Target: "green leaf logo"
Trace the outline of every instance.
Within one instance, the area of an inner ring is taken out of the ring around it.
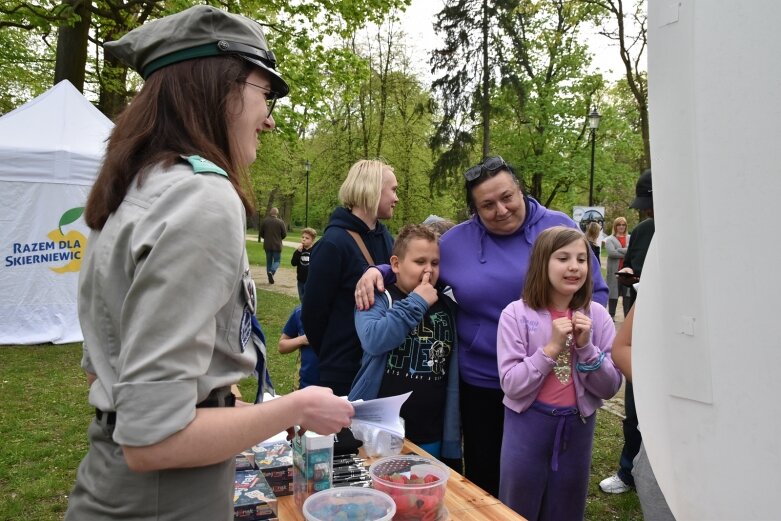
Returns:
[[[77,207],[68,210],[61,216],[58,227],[59,227],[60,233],[62,233],[62,227],[66,225],[74,222],[80,218],[84,211],[84,207]]]

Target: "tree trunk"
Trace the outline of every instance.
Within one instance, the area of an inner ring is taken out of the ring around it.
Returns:
[[[104,56],[104,67],[101,76],[101,87],[99,96],[98,107],[106,116],[112,119],[125,107],[127,95],[125,88],[127,76],[127,67],[124,66],[115,58],[106,53]]]
[[[283,197],[279,207],[280,217],[286,224],[287,231],[292,229],[292,212],[294,200],[294,196],[291,194]]]
[[[265,210],[261,218],[262,222],[262,219],[269,215],[271,208],[275,206],[274,202],[279,191],[278,187],[274,187],[269,193],[267,201]]]
[[[483,60],[482,97],[481,101],[482,105],[481,109],[482,115],[483,139],[482,149],[484,158],[488,156],[490,152],[490,80],[488,39],[489,35],[489,23],[488,0],[483,0],[483,10],[482,31],[483,35],[482,50]]]
[[[65,14],[75,13],[80,17],[79,21],[72,25],[65,23],[61,25],[58,32],[55,67],[54,84],[67,79],[78,90],[83,93],[87,57],[88,35],[91,19],[88,0],[64,0],[64,5],[68,5]]]

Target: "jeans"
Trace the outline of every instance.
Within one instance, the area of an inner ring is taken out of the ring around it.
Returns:
[[[633,461],[639,452],[642,439],[640,431],[638,429],[638,419],[634,400],[633,385],[627,381],[625,388],[625,414],[626,418],[623,422],[623,426],[624,444],[620,458],[618,474],[622,481],[628,485],[634,486],[634,479],[632,473],[633,465]]]
[[[281,251],[277,251],[265,250],[266,256],[266,261],[267,273],[275,274],[278,269],[280,265],[281,257]]]

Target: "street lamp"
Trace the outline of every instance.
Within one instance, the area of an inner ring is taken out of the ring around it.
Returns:
[[[588,123],[591,135],[591,162],[589,186],[589,197],[588,202],[589,206],[593,206],[593,186],[594,176],[595,154],[595,139],[601,116],[594,106],[588,116]]]
[[[305,227],[308,227],[308,210],[309,188],[309,177],[311,166],[311,162],[307,159],[304,164],[306,173],[306,183],[305,206]]]

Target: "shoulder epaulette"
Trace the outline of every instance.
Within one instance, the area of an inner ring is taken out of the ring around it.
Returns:
[[[190,156],[182,156],[192,167],[195,174],[208,173],[215,173],[226,177],[227,178],[229,177],[226,171],[212,162],[197,155]]]

